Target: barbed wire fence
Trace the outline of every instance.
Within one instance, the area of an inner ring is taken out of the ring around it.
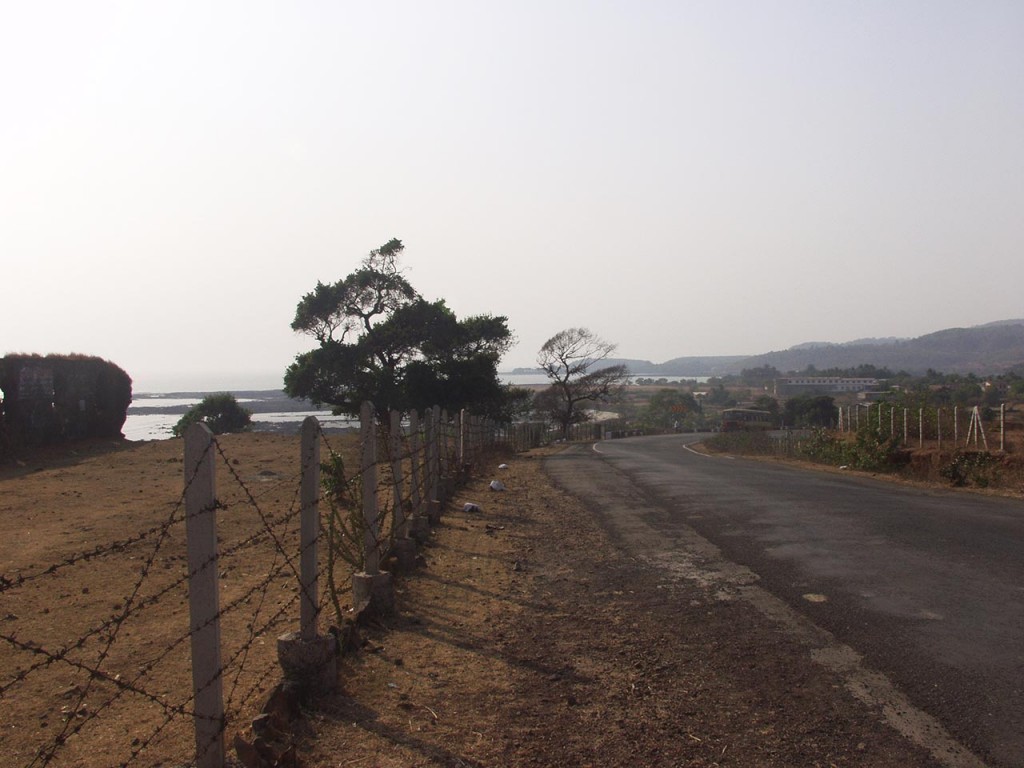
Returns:
[[[136,515],[151,522],[118,540],[70,553],[47,565],[18,569],[0,575],[0,716],[5,729],[19,728],[17,739],[7,739],[5,761],[31,767],[96,764],[125,766],[194,764],[199,768],[222,768],[226,759],[226,735],[255,717],[282,678],[301,674],[311,658],[318,666],[313,684],[331,684],[322,662],[338,651],[338,628],[363,610],[389,612],[391,569],[398,572],[415,566],[417,543],[425,540],[455,488],[495,450],[520,451],[541,444],[546,431],[537,425],[502,426],[464,411],[451,417],[439,408],[377,420],[372,405],[364,404],[358,441],[334,439],[312,417],[303,424],[296,472],[287,476],[251,476],[204,425],[193,425],[185,439],[184,480],[180,496]],[[63,611],[52,595],[87,602],[87,608]]]

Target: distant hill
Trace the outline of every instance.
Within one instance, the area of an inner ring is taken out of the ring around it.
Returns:
[[[736,365],[749,358],[742,356],[708,356],[678,357],[660,364],[647,360],[624,358],[609,358],[601,361],[600,368],[616,365],[625,365],[632,375],[684,376],[699,377],[722,375],[739,371]],[[543,370],[538,368],[516,368],[509,372],[516,375],[543,374]]]
[[[895,372],[903,371],[913,374],[922,374],[931,369],[944,373],[997,374],[1015,369],[1024,370],[1024,319],[997,322],[970,328],[951,328],[911,339],[873,339],[841,344],[802,344],[786,350],[766,353],[744,359],[737,369],[772,366],[783,372],[804,370],[811,365],[819,369],[850,368],[865,364],[888,368]]]
[[[675,358],[662,363],[654,363],[648,360],[618,359],[606,361],[608,365],[622,364],[626,365],[630,372],[637,375],[684,376],[700,377],[725,375],[734,371],[735,366],[747,358],[743,356],[695,356]]]
[[[709,356],[677,357],[662,363],[636,359],[619,358],[602,361],[602,366],[624,364],[633,375],[649,375],[698,377],[737,374],[744,369],[772,366],[784,373],[804,371],[809,365],[821,370],[833,368],[855,368],[861,365],[872,365],[917,375],[930,369],[947,374],[996,374],[1014,370],[1024,374],[1024,318],[994,322],[969,328],[950,328],[916,338],[864,338],[842,343],[822,342],[806,342],[787,349],[751,356]],[[516,369],[513,373],[543,373],[538,369]]]

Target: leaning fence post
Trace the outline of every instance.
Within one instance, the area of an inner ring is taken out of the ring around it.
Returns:
[[[213,434],[204,423],[195,423],[186,430],[184,457],[187,554],[189,577],[190,634],[195,713],[196,768],[223,768],[225,762],[224,735],[223,682],[221,664],[216,527],[216,503]]]

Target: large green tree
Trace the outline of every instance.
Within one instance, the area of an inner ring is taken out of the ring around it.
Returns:
[[[427,301],[408,283],[397,265],[404,246],[396,238],[369,253],[355,272],[333,284],[320,283],[299,301],[292,329],[312,336],[319,346],[298,356],[285,373],[285,393],[331,406],[335,413],[358,414],[362,401],[371,400],[380,416],[393,409],[404,412],[439,405],[452,412],[468,406],[478,413],[501,418],[507,403],[508,392],[497,377],[497,364],[514,339],[503,316],[479,315],[459,320],[443,301]]]

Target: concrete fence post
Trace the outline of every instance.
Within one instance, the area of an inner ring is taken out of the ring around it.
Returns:
[[[221,662],[220,616],[216,529],[216,502],[213,434],[204,423],[190,425],[185,434],[184,468],[187,552],[189,583],[190,634],[195,715],[196,768],[222,768],[225,764],[224,733],[226,725],[223,704],[223,682]]]
[[[403,502],[404,477],[402,463],[402,449],[401,414],[393,409],[390,413],[389,436],[389,454],[392,477],[393,509],[393,530],[396,537],[406,538],[408,534],[406,520],[406,513]]]
[[[420,437],[421,427],[418,413],[413,409],[409,415],[411,497],[413,514],[418,516],[421,512],[422,498],[421,490],[422,468],[421,459],[421,444]]]
[[[333,635],[318,635],[319,603],[318,579],[320,519],[319,509],[320,489],[320,426],[316,417],[310,416],[303,421],[300,431],[300,464],[301,470],[300,495],[300,631],[287,633],[277,638],[278,659],[287,683],[296,686],[301,697],[333,691],[337,684],[337,643]]]
[[[440,411],[438,422],[439,455],[440,459],[439,473],[443,486],[442,494],[444,498],[439,500],[447,501],[447,481],[451,474],[451,466],[452,462],[451,449],[451,425],[449,421],[449,415],[446,409]]]
[[[319,422],[315,417],[309,416],[303,421],[300,433],[301,477],[300,546],[301,597],[300,610],[301,635],[304,640],[311,640],[316,637],[319,608],[318,599],[318,541],[320,526],[319,504],[320,492],[320,455]]]
[[[432,524],[440,521],[440,483],[439,470],[440,464],[439,451],[440,408],[436,406],[425,413],[425,427],[427,491],[428,518]]]
[[[360,437],[362,449],[361,471],[362,485],[362,508],[364,528],[364,571],[353,575],[353,601],[357,611],[381,615],[388,615],[394,612],[394,597],[391,574],[380,570],[380,561],[377,478],[376,425],[374,406],[369,402],[363,402],[360,414]]]
[[[414,539],[410,538],[410,523],[406,516],[405,500],[403,496],[404,481],[402,447],[401,414],[393,409],[390,413],[390,431],[389,438],[390,458],[393,486],[393,533],[392,549],[399,571],[409,572],[414,568],[417,553]]]
[[[456,478],[460,469],[457,464],[458,458],[456,454],[458,436],[456,430],[457,424],[453,423],[447,409],[442,409],[440,418],[442,439],[441,446],[442,465],[441,470],[442,487],[440,501],[443,508],[453,495]]]
[[[410,467],[412,508],[413,512],[410,524],[410,536],[421,543],[426,541],[429,531],[429,521],[425,508],[426,504],[424,499],[427,485],[423,447],[421,443],[421,425],[418,413],[413,409],[409,414],[410,428]]]
[[[364,572],[373,576],[379,572],[380,559],[379,538],[377,471],[376,446],[376,426],[373,407],[369,402],[363,402],[361,409],[361,429],[360,433],[361,447],[361,491],[364,534],[363,548],[364,552]]]
[[[462,471],[469,459],[469,446],[467,446],[466,423],[467,414],[465,409],[460,409],[456,415],[456,448],[458,467],[459,471]]]

